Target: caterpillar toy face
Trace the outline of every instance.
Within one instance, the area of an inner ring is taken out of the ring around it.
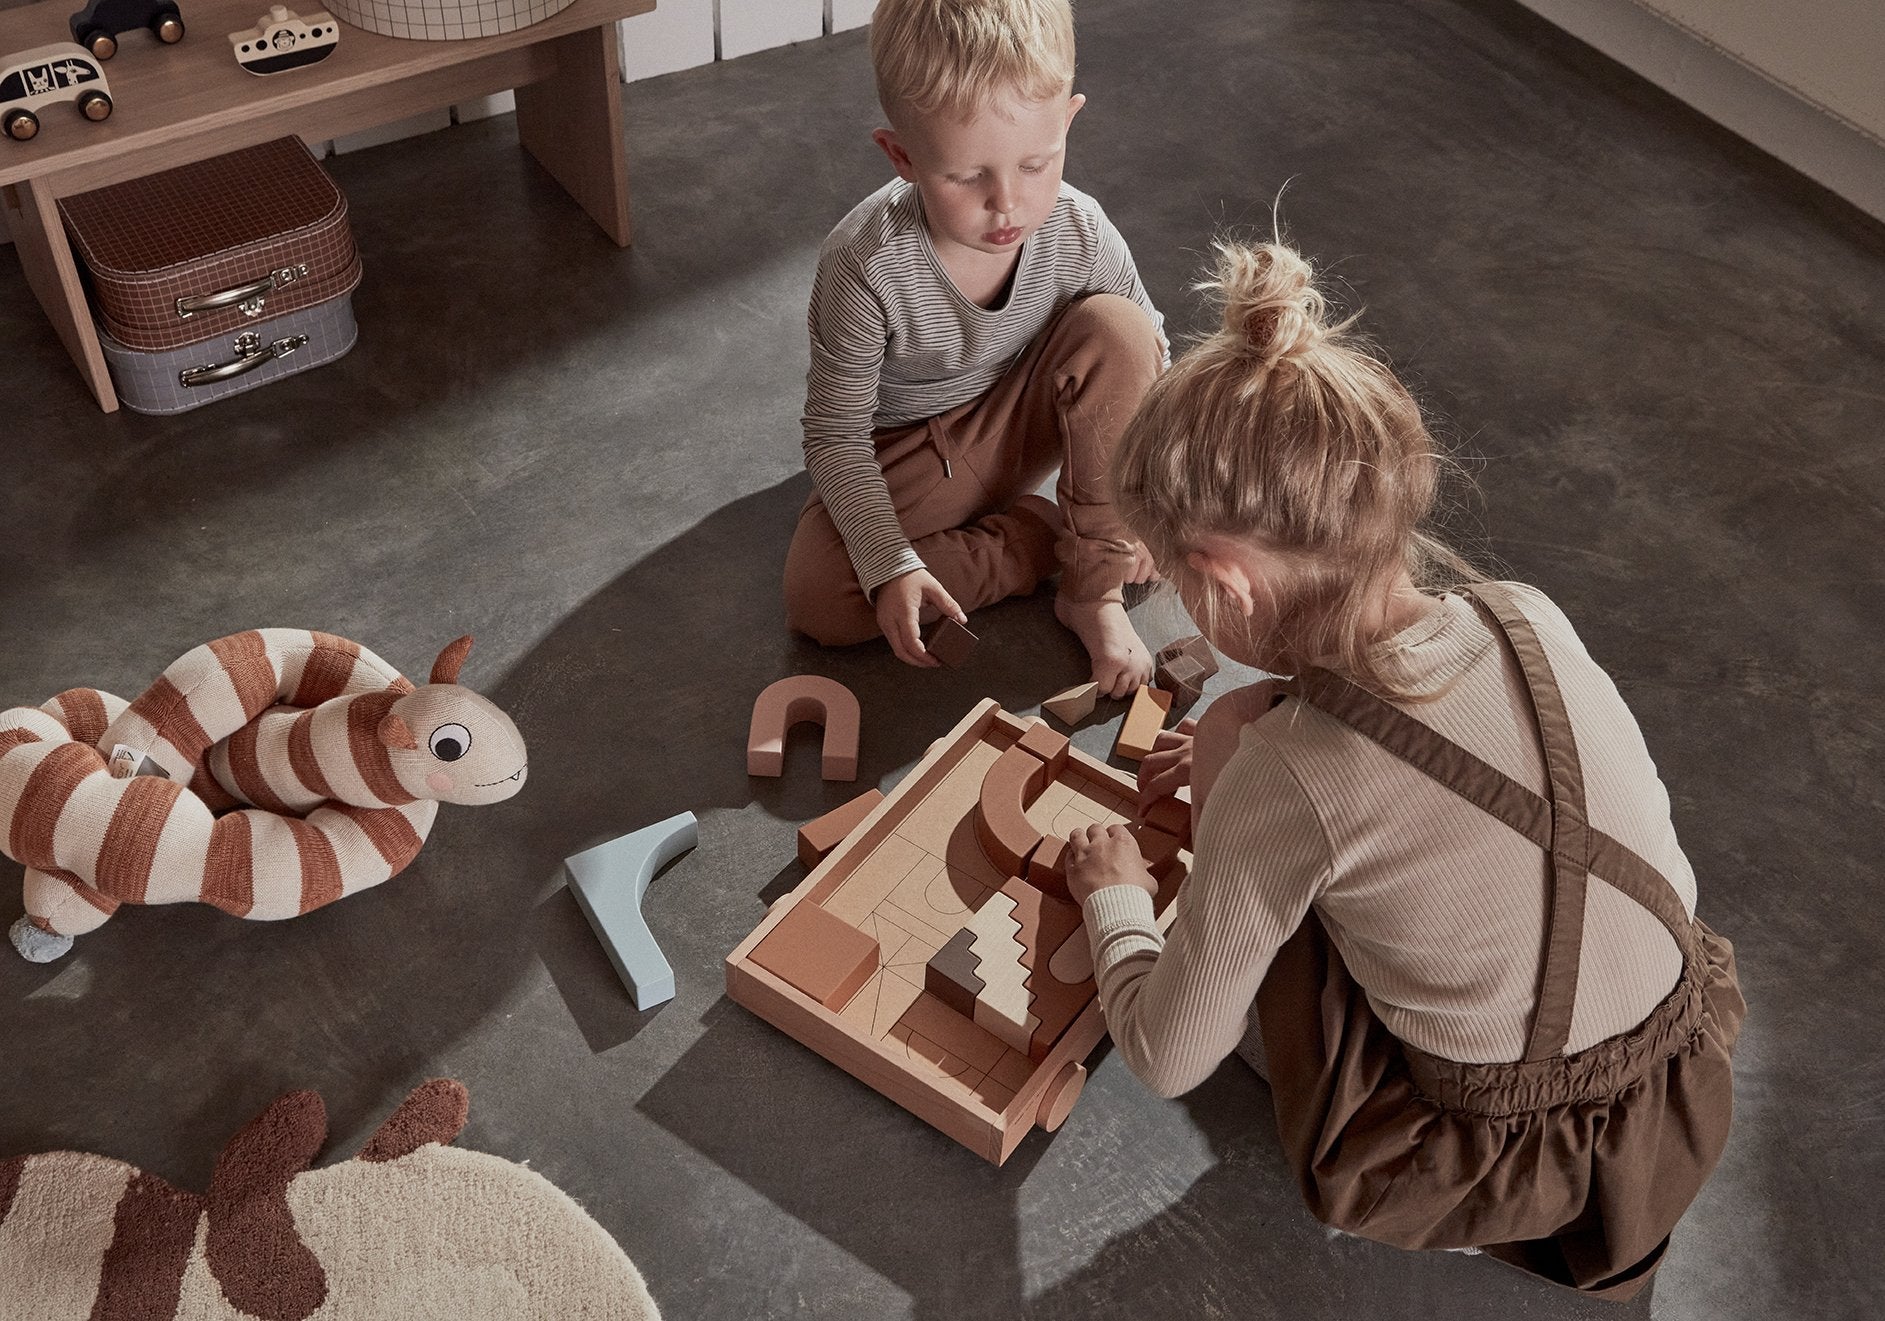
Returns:
[[[408,791],[421,798],[462,805],[481,805],[505,800],[520,790],[527,776],[527,755],[523,741],[510,717],[486,698],[454,682],[470,646],[470,638],[462,638],[446,647],[433,667],[431,683],[397,699],[379,726],[380,741],[387,746],[395,774]]]

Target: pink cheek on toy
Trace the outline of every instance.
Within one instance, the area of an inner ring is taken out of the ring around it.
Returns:
[[[427,776],[426,785],[435,792],[443,794],[451,791],[454,787],[454,781],[448,774],[442,771],[436,771]]]

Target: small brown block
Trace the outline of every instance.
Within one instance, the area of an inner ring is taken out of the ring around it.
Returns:
[[[965,1017],[973,1019],[975,1001],[985,988],[985,983],[977,974],[980,960],[971,950],[977,933],[965,927],[930,959],[925,968],[924,987],[928,992]]]
[[[955,669],[970,659],[979,641],[978,636],[952,618],[943,617],[925,642],[926,650],[945,665]]]
[[[1122,724],[1114,748],[1115,755],[1130,760],[1141,760],[1150,753],[1172,705],[1172,695],[1157,688],[1142,685],[1137,692]]]
[[[1178,839],[1182,847],[1191,848],[1192,816],[1190,804],[1175,796],[1167,796],[1154,801],[1143,814],[1143,824]]]
[[[856,779],[861,712],[857,697],[841,683],[822,676],[798,675],[779,680],[767,687],[756,700],[749,729],[747,757],[748,775],[777,777],[783,774],[784,746],[787,733],[796,724],[808,721],[823,725],[822,776],[825,780],[847,781]]]
[[[813,867],[835,848],[870,812],[883,802],[884,796],[880,790],[872,789],[808,823],[798,831],[798,855],[804,866]]]
[[[1160,878],[1179,862],[1179,854],[1183,846],[1180,839],[1148,824],[1142,824],[1132,829],[1148,869],[1154,878]]]
[[[1158,688],[1171,692],[1178,703],[1188,706],[1201,698],[1207,676],[1204,667],[1188,655],[1179,655],[1160,663],[1155,673],[1155,681]]]
[[[1024,749],[1046,764],[1048,780],[1058,776],[1065,767],[1069,757],[1070,741],[1067,736],[1051,729],[1044,723],[1038,721],[1030,725],[1015,745]]]
[[[1045,893],[1065,901],[1069,898],[1065,874],[1065,852],[1068,841],[1058,836],[1048,835],[1029,857],[1026,879],[1029,884]]]
[[[1098,690],[1096,682],[1090,682],[1067,689],[1042,703],[1042,709],[1068,725],[1076,724],[1091,714],[1096,704]]]
[[[752,950],[750,960],[831,1010],[841,1010],[878,969],[879,942],[810,901],[799,901]]]
[[[1219,664],[1209,644],[1201,635],[1193,634],[1169,643],[1157,653],[1157,661],[1162,665],[1178,657],[1188,658],[1199,666],[1202,679],[1208,679],[1218,672]]]

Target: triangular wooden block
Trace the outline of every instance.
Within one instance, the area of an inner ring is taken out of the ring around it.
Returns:
[[[1071,725],[1076,724],[1091,714],[1096,704],[1098,688],[1096,682],[1090,682],[1068,689],[1042,702],[1042,709],[1064,723]]]

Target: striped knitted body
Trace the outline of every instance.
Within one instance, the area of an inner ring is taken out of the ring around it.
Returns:
[[[298,915],[393,877],[415,858],[435,819],[438,801],[491,802],[515,792],[523,780],[523,746],[509,720],[486,700],[450,682],[470,645],[466,638],[442,654],[431,685],[419,690],[369,651],[333,635],[272,628],[233,635],[190,651],[133,703],[90,689],[68,690],[40,707],[0,711],[0,846],[24,866],[27,921],[41,932],[64,938],[97,928],[122,903],[204,902],[245,919],[278,919]],[[428,748],[394,707],[427,720]],[[515,773],[477,781],[488,763]],[[452,775],[444,761],[474,774]],[[162,774],[131,774],[151,764]]]

